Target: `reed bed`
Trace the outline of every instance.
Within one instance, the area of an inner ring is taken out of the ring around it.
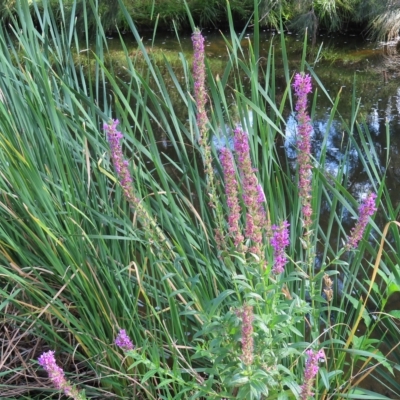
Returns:
[[[120,35],[126,66],[123,80],[114,70],[100,16],[97,20],[95,40],[81,39],[74,25],[75,13],[56,21],[50,7],[37,8],[33,20],[27,2],[20,2],[8,28],[0,26],[0,276],[2,353],[0,383],[1,398],[49,399],[63,393],[71,398],[206,399],[275,399],[392,398],[400,395],[397,309],[387,305],[400,289],[398,210],[385,185],[385,170],[391,161],[388,153],[384,167],[375,152],[367,124],[358,117],[359,103],[354,92],[351,120],[343,120],[337,112],[340,92],[332,99],[307,61],[307,37],[301,62],[296,71],[289,69],[283,33],[281,37],[286,88],[275,87],[273,44],[260,69],[259,17],[255,0],[253,36],[246,51],[241,47],[245,32],[237,34],[230,17],[230,34],[225,37],[229,58],[222,74],[215,76],[204,56],[201,32],[193,25],[193,65],[181,54],[178,77],[166,58],[163,72],[146,47],[123,4],[118,3],[141,53],[140,68]],[[320,92],[333,103],[325,137],[318,153],[312,151],[313,116]],[[329,127],[335,121],[342,123],[344,139],[341,159],[335,172],[328,167]],[[362,165],[364,181],[354,186],[353,163]],[[89,11],[99,15],[95,2],[88,1],[82,12],[85,22]],[[384,388],[375,394],[369,383],[377,382]],[[293,147],[296,157],[290,158],[285,146]],[[75,55],[86,54],[81,65]]]

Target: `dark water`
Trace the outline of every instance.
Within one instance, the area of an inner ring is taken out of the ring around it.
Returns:
[[[313,117],[313,154],[317,160],[325,142],[327,149],[325,169],[327,174],[335,176],[338,172],[348,144],[348,132],[345,126],[351,124],[353,106],[359,109],[357,122],[365,122],[365,126],[358,131],[355,127],[351,134],[355,136],[370,135],[374,144],[371,161],[375,165],[376,174],[381,177],[386,174],[386,183],[395,208],[400,199],[400,75],[397,71],[397,52],[395,44],[374,43],[353,35],[333,35],[319,35],[315,48],[308,53],[307,61],[324,86],[324,91],[315,80],[313,94],[317,96],[316,108]],[[183,53],[190,58],[193,52],[190,35],[182,35],[178,40],[172,32],[155,39],[144,36],[143,41],[147,48],[155,50],[162,50],[169,60],[177,59],[178,53]],[[359,154],[355,149],[351,149],[346,168],[350,190],[355,197],[360,199],[370,190],[376,191],[366,172]],[[206,41],[206,54],[214,73],[222,72],[228,57],[224,40],[218,31],[203,31]],[[275,71],[277,91],[286,87],[279,34],[266,30],[261,36],[260,57],[267,57],[272,41],[275,47],[276,65]],[[303,48],[303,38],[292,34],[286,34],[285,41],[291,74],[297,72],[300,67]],[[282,151],[294,164],[296,159],[295,140],[296,121],[287,109],[285,115],[286,120],[285,139],[282,143]],[[367,378],[360,386],[385,395],[390,398],[391,394],[384,385],[378,384],[376,380]],[[121,48],[118,38],[109,38],[110,55],[121,56]],[[337,114],[328,128],[332,103],[340,91],[340,100]],[[126,35],[124,38],[128,51],[137,49],[137,43]],[[160,130],[160,146],[163,152],[168,153],[168,143]],[[182,119],[187,114],[183,104],[180,111],[179,98],[174,104],[177,114],[182,113]],[[395,309],[399,309],[400,295],[387,306]],[[253,36],[250,31],[243,43],[244,49]],[[396,370],[394,379],[400,382],[400,375]],[[378,216],[378,224],[383,226],[383,218]],[[349,228],[353,221],[347,216]],[[389,349],[380,349],[386,354]]]
[[[400,161],[398,155],[400,148],[400,77],[397,66],[397,52],[395,43],[390,44],[374,43],[359,36],[321,34],[314,49],[309,46],[307,61],[324,86],[324,90],[314,81],[314,93],[317,97],[315,113],[313,117],[314,134],[313,139],[313,150],[317,160],[324,139],[328,147],[326,172],[334,176],[339,169],[348,141],[348,135],[344,124],[351,125],[353,90],[355,89],[355,100],[353,104],[359,110],[357,122],[365,122],[365,129],[358,131],[355,127],[352,135],[370,135],[374,143],[372,161],[378,174],[386,175],[386,183],[389,191],[397,193],[400,188]],[[169,60],[178,59],[178,54],[183,53],[190,58],[193,51],[189,33],[178,38],[171,32],[155,39],[151,36],[143,36],[143,43],[153,51],[161,50]],[[355,150],[351,150],[346,172],[350,183],[350,190],[355,197],[360,199],[370,190],[374,189]],[[214,74],[222,72],[228,57],[224,40],[219,31],[203,31],[206,41],[206,54]],[[280,35],[272,31],[264,31],[261,35],[260,53],[261,61],[267,57],[272,42],[275,48],[275,57],[276,91],[286,88],[281,52]],[[285,34],[285,42],[289,63],[290,73],[294,74],[300,67],[303,48],[303,37],[289,33]],[[290,158],[294,157],[294,148],[295,122],[288,109],[285,116],[287,120],[285,150]],[[332,103],[340,91],[340,100],[337,113],[329,129],[327,129]],[[119,38],[109,39],[111,55],[121,53]],[[137,49],[137,43],[126,34],[124,39],[128,48]],[[242,43],[244,50],[253,37],[250,30]],[[179,110],[179,100],[174,105],[178,114],[186,115],[185,109]],[[393,199],[395,206],[398,201],[395,195]],[[164,142],[161,134],[160,143]]]
[[[369,191],[376,191],[378,182],[385,176],[386,186],[391,195],[394,208],[399,204],[400,176],[400,77],[399,70],[400,60],[395,43],[383,44],[365,40],[362,36],[321,34],[314,48],[308,45],[307,63],[324,86],[320,86],[317,80],[313,80],[313,96],[317,96],[315,110],[312,116],[314,129],[312,143],[314,157],[318,160],[323,144],[327,148],[325,170],[327,175],[336,176],[344,160],[344,153],[348,150],[349,134],[353,136],[362,148],[362,138],[370,137],[374,145],[370,147],[371,158],[367,161],[369,165],[373,164],[374,177],[368,176],[363,164],[367,155],[361,155],[354,147],[349,149],[349,156],[346,162],[345,173],[350,192],[360,201]],[[179,53],[183,53],[190,61],[193,51],[190,34],[182,35],[178,39],[173,32],[156,38],[143,36],[142,41],[152,54],[163,54],[174,65],[180,65]],[[286,87],[281,49],[281,38],[278,33],[266,30],[260,34],[260,65],[267,57],[273,43],[275,58],[276,92],[283,91]],[[224,39],[220,31],[203,31],[206,41],[205,46],[207,58],[214,75],[223,72],[228,56]],[[300,68],[304,41],[303,36],[285,33],[285,45],[288,56],[290,74],[296,73]],[[285,110],[284,115],[286,120],[285,137],[282,148],[288,158],[295,162],[296,154],[295,148],[296,122],[289,110]],[[166,85],[171,87],[170,95],[175,111],[183,121],[188,117],[183,103],[176,94],[174,98],[173,82],[166,75]],[[118,37],[109,39],[109,48],[112,58],[124,57]],[[169,156],[174,157],[173,150],[160,130],[160,143],[163,152],[168,153],[171,149]],[[124,40],[129,52],[137,50],[137,42],[126,34]],[[336,97],[340,92],[340,99],[334,119],[328,128],[331,110]],[[241,43],[245,54],[253,35],[250,30]],[[359,129],[354,123],[351,132],[345,126],[351,126],[354,113],[354,109],[358,109],[357,122],[364,125]],[[381,222],[378,212],[378,224],[383,225],[383,216]],[[178,79],[181,74],[176,66]],[[263,80],[262,67],[259,76]],[[310,105],[314,101],[310,95]],[[162,57],[158,65],[162,65]]]
[[[400,160],[398,156],[400,149],[400,75],[397,66],[397,50],[395,44],[374,43],[353,35],[335,35],[320,35],[314,48],[308,47],[307,62],[323,86],[314,78],[313,85],[313,96],[317,96],[313,116],[313,155],[317,161],[325,144],[326,146],[325,174],[332,176],[336,176],[344,162],[344,155],[347,150],[349,157],[345,160],[345,173],[349,189],[356,199],[360,200],[370,191],[376,191],[379,181],[385,176],[386,184],[395,208],[400,199]],[[180,65],[178,54],[182,53],[190,60],[193,52],[190,34],[182,35],[178,38],[172,33],[153,39],[152,35],[141,40],[153,55],[162,52],[173,65]],[[260,37],[260,64],[266,59],[272,43],[274,47],[275,60],[276,92],[283,91],[286,87],[281,49],[281,36],[275,32],[265,30]],[[228,56],[224,39],[221,33],[216,31],[204,31],[206,55],[214,75],[223,72]],[[304,41],[302,36],[286,33],[285,38],[285,45],[288,55],[290,74],[294,74],[300,68]],[[282,151],[295,166],[296,156],[296,121],[288,108],[284,113],[286,122],[285,137],[282,143]],[[371,178],[363,166],[367,156],[353,147],[348,150],[349,135],[353,135],[359,146],[363,147],[362,138],[370,137],[374,145],[369,148],[372,157],[366,161],[372,165],[376,175]],[[170,95],[175,111],[183,121],[187,118],[187,111],[178,96],[174,97],[173,82],[169,82],[166,74],[166,85],[171,87]],[[118,38],[110,38],[108,44],[112,58],[125,57]],[[160,128],[159,133],[161,151],[174,158],[172,146],[168,146],[167,140]],[[124,40],[129,52],[133,52],[138,48],[135,39],[125,35]],[[331,111],[336,97],[340,92],[340,99],[335,116],[329,124]],[[354,109],[358,110],[357,121],[363,125],[360,129],[354,124],[350,133],[347,127],[352,125]],[[253,38],[251,30],[242,41],[244,52]],[[344,214],[343,222],[349,230],[354,222],[350,215]],[[377,223],[382,226],[385,222],[383,216],[378,213]],[[183,75],[176,66],[176,76]],[[262,67],[259,76],[263,80]],[[310,95],[310,105],[314,101]]]

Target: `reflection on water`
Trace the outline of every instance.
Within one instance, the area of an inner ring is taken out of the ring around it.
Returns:
[[[312,152],[315,161],[315,165],[319,165],[320,160],[324,157],[323,166],[326,177],[336,178],[340,176],[346,176],[352,192],[359,201],[369,192],[374,190],[370,181],[369,177],[362,173],[363,168],[359,153],[354,146],[350,146],[348,138],[342,128],[340,121],[333,121],[330,125],[327,119],[313,120],[313,128],[311,136]],[[284,149],[287,157],[292,163],[294,169],[297,156],[296,144],[297,138],[297,122],[295,117],[292,113],[288,118],[285,133]],[[382,169],[379,159],[375,159],[375,165],[378,170]]]
[[[359,115],[358,122],[367,121],[364,130],[356,130],[352,133],[356,138],[360,135],[367,134],[374,140],[376,156],[372,158],[378,171],[384,173],[386,166],[387,125],[390,138],[390,161],[387,173],[387,182],[390,190],[394,192],[400,182],[400,163],[398,159],[400,144],[400,79],[386,55],[396,53],[395,47],[369,42],[354,35],[339,35],[335,36],[326,34],[318,36],[317,49],[322,45],[320,52],[310,52],[307,59],[326,89],[326,93],[314,83],[314,95],[318,96],[313,117],[313,155],[318,162],[325,145],[326,147],[326,174],[337,176],[342,165],[345,151],[349,152],[342,172],[348,177],[353,194],[357,197],[370,189],[366,183],[369,179],[366,175],[360,160],[355,149],[348,146],[347,134],[342,122],[336,117],[328,127],[328,122],[335,97],[340,93],[338,112],[344,122],[350,126],[353,102],[356,109],[359,103]],[[143,43],[149,48],[163,51],[168,58],[183,53],[190,59],[192,52],[192,45],[190,35],[182,35],[178,40],[172,33],[155,39],[151,36],[143,38]],[[205,47],[207,56],[214,73],[221,73],[225,65],[228,55],[225,42],[219,31],[203,31],[206,41]],[[261,35],[260,52],[260,64],[262,68],[272,42],[274,49],[276,67],[275,71],[277,92],[285,86],[285,80],[280,48],[280,37],[273,32],[265,30]],[[301,63],[303,40],[301,36],[286,35],[285,44],[288,54],[290,73],[296,73]],[[295,158],[295,146],[296,124],[295,117],[286,110],[285,150],[290,160]],[[180,98],[171,92],[170,96],[176,111],[185,118],[184,104],[180,104]],[[160,146],[163,151],[173,150],[168,144],[165,134],[160,131]],[[122,51],[118,40],[109,40],[110,54]],[[136,49],[137,45],[133,38],[124,35],[125,44],[130,51]],[[252,32],[248,32],[242,43],[244,54],[252,38]],[[214,143],[217,147],[223,145],[224,139],[217,139]],[[354,103],[352,99],[354,81],[356,98]]]
[[[219,151],[223,148],[227,148],[232,151],[234,148],[234,135],[232,129],[226,124],[223,132],[220,128],[212,137],[212,143],[216,150]],[[250,131],[248,128],[253,126],[253,113],[250,109],[247,114],[247,121],[240,125],[245,133]]]

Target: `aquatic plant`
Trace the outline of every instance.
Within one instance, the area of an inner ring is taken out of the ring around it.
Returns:
[[[287,259],[285,253],[285,249],[289,244],[289,232],[288,230],[289,224],[287,221],[283,221],[280,226],[272,225],[272,231],[273,233],[270,242],[274,250],[274,265],[272,271],[275,274],[279,274],[284,272],[284,267],[287,262]]]
[[[300,400],[307,400],[315,394],[312,391],[314,380],[318,372],[319,368],[319,363],[325,360],[325,356],[323,350],[315,351],[309,348],[306,352],[307,357],[304,374],[304,382],[301,388]]]
[[[359,208],[359,217],[357,222],[353,228],[352,228],[350,236],[346,245],[346,249],[352,249],[356,248],[363,235],[365,229],[368,223],[369,217],[373,215],[377,210],[375,203],[377,196],[375,193],[369,193],[363,201]]]
[[[298,136],[297,143],[298,151],[297,155],[299,174],[299,180],[298,184],[299,188],[299,193],[302,203],[303,225],[306,231],[306,235],[308,234],[312,224],[311,188],[312,171],[311,152],[311,135],[312,131],[311,120],[307,111],[307,96],[312,90],[310,75],[296,74],[294,78],[293,88],[297,97],[296,106],[298,125]]]
[[[133,350],[134,348],[134,346],[131,340],[124,329],[120,329],[119,333],[115,339],[115,344],[119,347],[125,351]]]
[[[133,192],[133,180],[130,173],[129,169],[129,165],[128,161],[124,159],[121,143],[123,136],[121,132],[116,129],[120,121],[117,120],[113,120],[109,123],[105,123],[103,126],[110,146],[110,152],[114,167],[116,172],[119,177],[119,181],[123,189],[124,194],[128,202],[133,206],[138,205],[140,201]]]
[[[216,180],[214,175],[213,160],[210,142],[209,128],[207,127],[208,121],[207,113],[206,109],[207,95],[205,80],[206,67],[205,62],[204,38],[199,29],[196,28],[193,33],[192,38],[194,54],[193,65],[194,94],[196,109],[196,117],[198,136],[198,141],[201,155],[203,159],[204,171],[207,181],[207,186],[206,190],[209,198],[208,204],[214,211],[217,222],[217,226],[214,229],[214,236],[217,241],[217,245],[218,249],[224,249],[224,219],[216,188]],[[238,236],[235,240],[239,240]]]
[[[75,400],[86,400],[86,397],[83,391],[80,391],[75,387],[68,381],[66,380],[64,370],[57,365],[54,354],[54,351],[49,351],[42,354],[38,359],[39,365],[43,367],[47,372],[52,383],[56,389],[63,391],[65,395]]]
[[[254,358],[253,331],[253,321],[254,317],[253,312],[253,306],[249,305],[244,305],[240,313],[242,320],[242,339],[241,337],[242,353],[241,358],[243,362],[246,366],[250,366],[253,362]]]
[[[237,34],[232,23],[226,45],[229,56],[223,72],[216,78],[205,62],[207,97],[207,122],[204,142],[199,143],[198,109],[194,97],[195,79],[188,60],[181,56],[181,80],[166,59],[163,74],[147,48],[122,2],[119,6],[147,68],[138,70],[121,34],[127,69],[123,80],[113,69],[113,63],[103,64],[109,40],[98,20],[93,53],[87,51],[74,27],[75,15],[59,14],[64,23],[57,25],[51,8],[31,3],[37,19],[32,20],[27,2],[18,2],[18,12],[11,23],[17,37],[0,28],[0,89],[5,101],[0,102],[0,221],[1,331],[5,339],[2,363],[8,366],[0,381],[2,396],[41,399],[51,389],[75,393],[68,377],[91,398],[221,398],[258,399],[281,396],[293,398],[313,392],[318,399],[324,396],[371,398],[363,383],[383,376],[396,397],[400,395],[400,385],[391,375],[400,366],[400,357],[392,338],[398,337],[397,311],[384,312],[390,296],[397,290],[400,236],[393,222],[383,230],[370,218],[374,203],[360,208],[360,221],[371,222],[371,241],[359,240],[350,254],[342,243],[347,243],[344,215],[357,215],[357,199],[346,165],[355,152],[366,173],[363,190],[372,192],[392,221],[398,217],[378,168],[374,166],[373,143],[354,113],[351,126],[342,121],[349,143],[335,176],[326,177],[326,147],[314,156],[311,196],[313,211],[308,246],[304,249],[303,194],[296,169],[279,147],[286,128],[284,109],[298,102],[287,61],[283,67],[285,84],[277,98],[273,46],[267,56],[262,85],[258,82],[260,51],[258,2],[254,2],[254,33],[247,51],[243,48],[244,33]],[[50,342],[64,354],[75,354],[63,373],[52,358],[46,362],[57,386],[39,373],[35,359]],[[237,135],[233,149],[214,149],[212,136]],[[310,348],[313,356],[323,350],[326,356],[317,369],[301,362]],[[74,61],[74,51],[87,53],[92,68]],[[336,99],[331,110],[331,120],[338,119]],[[159,146],[159,131],[166,137],[167,148]],[[305,107],[291,110],[299,119]],[[184,105],[184,116],[176,107],[177,100]],[[314,71],[309,69],[315,85],[320,83]],[[306,48],[299,69],[306,66]],[[377,311],[372,320],[367,306]],[[285,55],[285,39],[281,36],[282,51]],[[33,385],[24,379],[34,375]],[[303,389],[305,373],[309,385]],[[215,230],[225,233],[216,239]],[[365,329],[361,336],[359,328],[363,322]],[[207,163],[204,149],[209,146]],[[385,241],[390,228],[391,241]],[[241,232],[242,244],[236,237]]]
[[[220,153],[220,160],[223,170],[225,182],[225,192],[227,205],[229,208],[229,214],[228,218],[229,232],[233,239],[236,247],[243,243],[244,237],[241,232],[241,229],[239,225],[239,221],[241,217],[241,209],[238,197],[238,183],[236,179],[236,174],[233,156],[229,149],[223,148]]]
[[[398,36],[399,26],[400,4],[398,1],[383,0],[378,2],[374,0],[349,0],[345,2],[341,0],[314,0],[297,2],[292,0],[263,0],[260,5],[263,24],[280,29],[281,18],[285,18],[285,23],[291,29],[303,33],[307,31],[312,38],[314,44],[320,28],[329,32],[340,32],[347,26],[368,28],[368,33],[372,39],[387,40],[393,40]]]
[[[243,196],[243,201],[247,209],[246,218],[245,236],[252,244],[249,251],[259,256],[262,256],[262,233],[265,228],[267,223],[265,210],[264,208],[265,198],[263,194],[262,188],[255,174],[255,170],[252,166],[250,155],[250,150],[248,140],[248,134],[238,125],[234,131],[234,148],[237,158],[238,169],[241,176],[241,184]]]
[[[207,95],[205,85],[205,62],[204,37],[198,29],[192,34],[192,39],[194,51],[193,64],[194,90],[194,96],[197,108],[197,124],[199,132],[199,140],[201,145],[205,145],[203,140],[207,140],[207,126],[208,120],[206,110]]]

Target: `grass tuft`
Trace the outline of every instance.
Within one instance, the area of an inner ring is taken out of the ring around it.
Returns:
[[[34,20],[27,2],[20,2],[7,31],[0,25],[0,311],[0,332],[4,338],[0,392],[6,397],[40,399],[61,389],[70,397],[95,398],[191,399],[212,398],[306,398],[310,390],[319,398],[372,398],[367,382],[372,378],[383,385],[393,398],[400,395],[397,371],[399,367],[397,309],[388,309],[391,297],[399,292],[397,208],[391,203],[371,137],[358,112],[359,108],[354,91],[351,120],[343,120],[337,111],[340,95],[332,100],[303,54],[298,77],[310,76],[313,90],[300,110],[282,36],[285,88],[276,88],[274,46],[270,47],[266,62],[260,63],[258,23],[248,46],[241,45],[244,33],[236,34],[230,13],[230,36],[225,38],[229,58],[217,77],[207,61],[200,58],[193,74],[191,62],[182,54],[172,63],[147,49],[122,2],[118,5],[137,44],[137,52],[132,56],[120,34],[122,53],[116,62],[110,55],[105,30],[98,18],[94,43],[87,28],[83,41],[73,22],[79,10],[75,5],[60,26],[48,3],[36,8]],[[301,175],[298,169],[299,130],[303,127],[316,135],[312,122],[320,91],[333,104],[321,149],[310,153]],[[360,218],[359,205],[369,193],[377,193],[378,217],[363,219],[365,228],[355,249],[346,248],[352,227],[348,217]],[[343,153],[335,171],[329,162],[329,127],[341,122],[344,134]],[[62,368],[66,381],[55,387],[37,361],[40,355],[54,350],[55,362],[47,372]],[[202,67],[207,102],[194,95],[199,76]],[[82,12],[86,28],[88,12],[100,13],[96,3],[89,1]],[[118,129],[118,147],[110,147],[108,131]],[[354,186],[354,164],[361,165],[363,179]],[[125,345],[120,350],[114,341],[123,329]],[[313,211],[305,226],[304,199]],[[299,186],[299,175],[311,184],[305,191]],[[230,152],[232,163],[227,167],[221,154]],[[199,125],[199,111],[207,114]],[[244,239],[234,236],[240,230]]]

